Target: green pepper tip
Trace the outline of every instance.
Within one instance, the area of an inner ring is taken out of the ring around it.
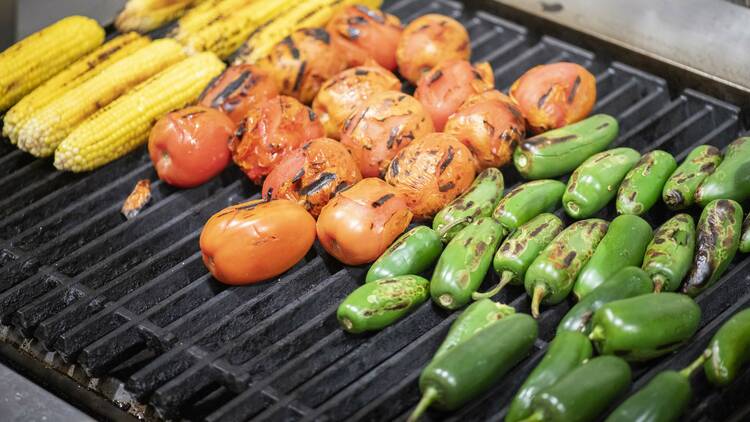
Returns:
[[[574,202],[572,201],[568,201],[567,205],[567,209],[572,213],[577,215],[580,210],[579,206]]]
[[[525,154],[521,154],[522,155],[519,155],[517,160],[516,161],[516,165],[517,163],[518,167],[525,168],[528,164],[528,159]]]
[[[339,321],[345,331],[350,332],[351,332],[353,328],[353,324],[352,321],[348,318],[341,318]]]
[[[451,295],[446,293],[439,296],[438,300],[440,305],[446,308],[450,307],[453,303],[454,299]]]
[[[432,387],[428,387],[424,393],[421,399],[414,410],[410,415],[407,420],[407,422],[416,422],[438,396],[438,392],[436,388]]]

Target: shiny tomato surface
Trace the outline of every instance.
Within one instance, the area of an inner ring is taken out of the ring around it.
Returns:
[[[355,58],[350,65],[364,65],[363,57],[368,57],[373,59],[381,66],[391,71],[395,70],[397,66],[396,59],[396,51],[402,30],[401,22],[396,16],[361,5],[353,5],[341,9],[328,23],[327,29],[332,36],[340,38],[342,42],[341,46],[345,53]]]
[[[204,263],[214,277],[223,283],[235,285],[248,284],[270,279],[283,273],[300,261],[307,254],[315,239],[315,220],[303,207],[292,201],[284,200],[267,201],[251,201],[226,208],[213,215],[204,226],[200,238],[200,246]]]
[[[327,252],[343,263],[350,265],[357,265],[374,262],[407,227],[412,217],[404,199],[392,186],[377,178],[368,178],[362,180],[349,189],[339,193],[323,208],[317,222],[318,239]]]
[[[228,145],[235,131],[235,125],[225,114],[217,110],[205,107],[194,106],[167,114],[156,123],[150,133],[148,146],[150,157],[160,179],[174,186],[185,188],[197,186],[209,180],[221,172],[230,161],[230,151]]]
[[[409,81],[416,84],[422,75],[441,62],[448,60],[470,60],[470,42],[468,33],[461,23],[447,16],[436,14],[427,14],[414,20],[404,29],[396,51],[396,57],[400,74]]]
[[[278,95],[278,91],[274,79],[270,77],[268,73],[253,65],[243,64],[229,67],[216,79],[210,84],[200,97],[198,104],[207,107],[215,108],[226,113],[235,124],[239,124],[251,108],[257,107],[265,101]]]

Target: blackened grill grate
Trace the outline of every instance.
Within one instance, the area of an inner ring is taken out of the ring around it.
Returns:
[[[23,347],[43,357],[44,350],[54,351],[77,374],[77,380],[88,383],[119,402],[139,400],[150,406],[131,406],[132,413],[214,421],[257,420],[385,420],[404,417],[418,401],[417,377],[456,316],[426,304],[392,327],[372,335],[350,336],[338,328],[334,313],[338,303],[363,280],[364,268],[342,267],[318,247],[277,282],[247,287],[227,287],[214,282],[202,265],[197,241],[203,222],[218,209],[259,194],[233,167],[202,187],[178,191],[157,180],[144,148],[92,173],[79,175],[55,172],[49,160],[35,160],[3,141],[0,146],[0,315],[7,326],[5,341],[25,341]],[[738,108],[689,89],[671,96],[664,80],[551,37],[531,33],[522,26],[447,0],[387,0],[385,9],[407,21],[426,13],[444,13],[462,20],[471,34],[474,61],[491,61],[499,89],[506,89],[520,74],[533,65],[563,60],[581,63],[596,75],[599,100],[595,110],[617,116],[622,132],[616,143],[641,150],[664,149],[682,159],[691,148],[706,142],[723,148],[739,134]],[[636,370],[638,387],[664,367],[677,368],[695,358],[722,320],[750,303],[750,258],[738,257],[722,280],[698,298],[704,314],[701,331],[689,346],[670,356]],[[501,420],[508,400],[540,358],[568,304],[546,309],[540,319],[540,336],[533,354],[486,395],[453,414],[428,413],[427,419]],[[734,385],[721,392],[709,389],[701,376],[694,381],[696,398],[688,415],[691,419],[722,419],[739,410],[732,404],[750,384],[748,371]],[[119,212],[121,202],[139,178],[154,179],[152,202],[138,218],[126,222]],[[496,298],[528,313],[529,301],[520,288],[509,288]],[[670,213],[657,207],[647,217],[654,226],[664,221]],[[511,167],[502,169],[509,187],[522,181]],[[615,213],[610,207],[600,215],[611,219]]]

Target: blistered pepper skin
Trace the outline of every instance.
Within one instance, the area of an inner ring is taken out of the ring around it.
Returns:
[[[750,137],[742,137],[732,142],[726,149],[723,159],[714,172],[705,178],[696,191],[695,196],[696,202],[702,206],[706,206],[709,202],[719,199],[731,199],[741,203],[750,197]]]
[[[617,213],[622,214],[642,215],[654,206],[660,198],[664,184],[677,167],[676,159],[666,151],[656,150],[645,154],[636,165],[625,177],[618,191],[616,203]]]
[[[412,274],[419,274],[426,270],[436,261],[443,249],[443,244],[438,234],[428,227],[419,225],[400,237],[374,262],[368,271],[365,282],[368,283],[379,279]]]
[[[666,292],[667,293],[653,293],[607,303],[594,313],[592,321],[592,330],[589,336],[600,354],[610,354],[619,356],[631,361],[644,361],[658,357],[671,352],[690,338],[699,327],[701,311],[697,304],[688,296],[682,294]]]
[[[674,171],[665,184],[662,193],[662,198],[665,204],[672,210],[679,210],[687,208],[695,203],[695,194],[698,187],[708,175],[712,174],[720,163],[722,159],[720,151],[716,147],[709,145],[701,145],[692,150],[681,165]]]
[[[539,303],[552,304],[559,303],[568,296],[580,271],[589,260],[597,246],[604,236],[609,225],[607,221],[599,219],[589,219],[576,222],[565,229],[549,244],[532,263],[526,272],[524,284],[527,292],[532,298],[531,312],[536,318],[539,314]]]
[[[731,317],[716,333],[709,344],[708,348],[711,352],[711,357],[704,363],[704,371],[707,378],[714,386],[725,386],[732,382],[737,375],[743,365],[750,361],[750,309],[746,309]]]
[[[740,251],[744,253],[750,253],[750,212],[745,219],[743,225],[743,231],[739,248]]]
[[[736,201],[723,199],[711,202],[704,209],[699,220],[697,228],[697,241],[693,263],[681,291],[691,296],[695,296],[716,282],[724,273],[733,259],[738,249],[741,234],[743,213],[740,205]]]
[[[691,216],[683,213],[673,217],[658,228],[654,233],[654,237],[646,249],[642,267],[649,275],[654,283],[654,291],[676,291],[690,268],[692,264],[695,247],[695,223]]]
[[[597,114],[576,123],[546,132],[542,134],[521,141],[515,150],[513,158],[515,167],[525,179],[540,179],[560,177],[573,171],[589,157],[604,150],[617,136],[619,132],[619,125],[617,120],[611,116],[604,114]]]
[[[503,198],[499,202],[493,213],[494,218],[498,220],[506,230],[511,231],[516,229],[539,214],[551,212],[558,208],[566,185],[556,180],[547,179],[538,180],[522,184],[513,189]]]

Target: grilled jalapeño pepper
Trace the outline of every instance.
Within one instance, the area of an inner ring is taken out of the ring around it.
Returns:
[[[716,386],[725,386],[733,380],[743,365],[750,361],[750,309],[746,309],[731,317],[716,333],[709,344],[708,349],[711,353],[711,358],[705,362],[704,369],[707,379]]]
[[[688,296],[682,294],[666,292],[667,293],[653,293],[615,301],[604,305],[594,313],[592,321],[592,330],[589,336],[600,354],[614,354],[632,361],[645,361],[669,353],[691,337],[697,329],[700,321],[701,311],[697,304]]]
[[[514,153],[514,163],[516,168],[523,177],[529,179],[555,178],[571,172],[590,156],[603,150],[617,137],[619,130],[617,119],[605,114],[597,114],[576,123],[526,139],[519,144]]]
[[[500,282],[488,292],[482,293],[476,292],[472,295],[475,300],[496,295],[507,283],[518,284],[523,284],[526,271],[533,261],[539,254],[560,232],[563,228],[563,222],[554,214],[544,213],[534,218],[521,226],[503,242],[494,257],[493,264],[495,270],[501,277]]]
[[[420,225],[415,227],[398,238],[372,265],[368,271],[365,282],[367,283],[384,278],[413,274],[420,274],[431,266],[439,256],[443,248],[439,234],[428,227]]]
[[[382,279],[362,285],[346,297],[337,310],[337,318],[344,329],[349,332],[356,333],[383,329],[400,319],[417,306],[426,301],[429,295],[429,281],[416,275],[406,275]]]
[[[470,222],[482,216],[490,216],[503,194],[504,188],[504,181],[501,171],[495,168],[488,168],[479,174],[469,189],[450,203],[436,214],[433,220],[432,226],[435,231],[441,233],[444,241],[449,241],[463,228]]]
[[[438,357],[477,333],[491,324],[507,316],[515,313],[515,308],[495,302],[489,299],[483,299],[475,302],[468,306],[454,322],[445,338],[436,352],[434,358]]]
[[[630,148],[622,147],[602,152],[590,157],[574,171],[569,180],[562,199],[564,208],[569,216],[578,219],[587,218],[592,216],[609,203],[616,194],[619,186],[628,171],[632,169],[641,156],[638,152]]]
[[[520,388],[510,405],[508,412],[505,418],[505,422],[515,422],[530,416],[532,412],[531,401],[540,391],[551,386],[557,382],[565,375],[582,364],[592,356],[592,346],[589,340],[582,334],[574,332],[564,332],[557,335],[551,343],[545,355]]]
[[[539,306],[542,301],[547,304],[555,304],[561,302],[570,293],[577,276],[581,269],[588,261],[607,230],[608,223],[600,219],[589,219],[576,222],[565,229],[548,245],[532,263],[526,273],[524,285],[528,294],[532,296],[531,311],[534,318],[539,316]]]
[[[718,280],[724,273],[734,257],[738,249],[741,231],[743,213],[740,205],[734,201],[722,199],[711,202],[703,210],[697,226],[697,241],[694,260],[683,287],[682,291],[694,297]]]
[[[422,398],[408,421],[416,421],[427,408],[433,404],[440,408],[450,410],[456,409],[488,389],[530,352],[537,337],[537,328],[536,321],[526,314],[513,314],[496,321],[469,338],[432,360],[422,372],[419,381]]]
[[[604,422],[671,422],[679,420],[692,395],[689,379],[694,370],[702,365],[708,355],[703,354],[700,358],[681,371],[675,371],[669,370],[661,372],[651,379],[648,384],[631,396],[616,408]]]
[[[676,161],[672,155],[664,151],[656,150],[644,155],[636,165],[625,177],[618,191],[616,205],[618,213],[640,215],[649,210],[660,198],[664,185],[677,166]]]
[[[696,190],[695,197],[696,202],[703,206],[714,200],[721,199],[730,199],[741,202],[750,197],[750,137],[743,137],[732,142],[727,148],[723,159],[714,172],[706,177]]]
[[[610,223],[606,234],[597,247],[593,255],[583,268],[577,278],[573,291],[575,295],[579,300],[620,270],[627,266],[640,266],[643,258],[646,247],[652,238],[652,230],[650,225],[640,217],[633,215],[622,215],[617,217]]]
[[[484,279],[492,260],[493,255],[505,232],[501,225],[491,217],[480,217],[460,231],[445,248],[436,265],[430,285],[430,292],[433,299],[440,306],[447,309],[457,309],[467,304]]]
[[[743,226],[743,231],[740,243],[739,250],[744,253],[750,253],[750,214],[749,212],[744,221]]]
[[[653,283],[649,277],[643,270],[631,266],[622,269],[593,290],[569,310],[560,322],[557,329],[558,334],[567,331],[581,332],[587,335],[591,332],[591,319],[594,313],[605,304],[614,301],[646,294],[653,291]]]
[[[565,189],[565,184],[556,180],[537,180],[520,185],[509,192],[498,204],[493,214],[496,219],[501,223],[506,230],[512,231],[541,213],[550,212],[554,211],[560,204],[560,200]]]
[[[674,210],[684,209],[692,205],[695,201],[695,194],[698,187],[704,179],[714,171],[721,161],[721,156],[720,152],[716,147],[708,145],[701,145],[692,150],[681,165],[677,168],[664,185],[662,196],[663,200],[668,207]]]
[[[615,399],[626,391],[630,384],[631,378],[630,366],[622,359],[612,356],[601,356],[592,359],[569,372],[560,381],[536,395],[532,401],[532,407],[533,413],[522,422],[586,422],[595,420]]]
[[[695,223],[691,216],[683,213],[673,217],[663,224],[655,231],[653,239],[646,249],[642,267],[649,275],[654,283],[654,292],[667,291],[676,291],[691,266],[695,247]]]

